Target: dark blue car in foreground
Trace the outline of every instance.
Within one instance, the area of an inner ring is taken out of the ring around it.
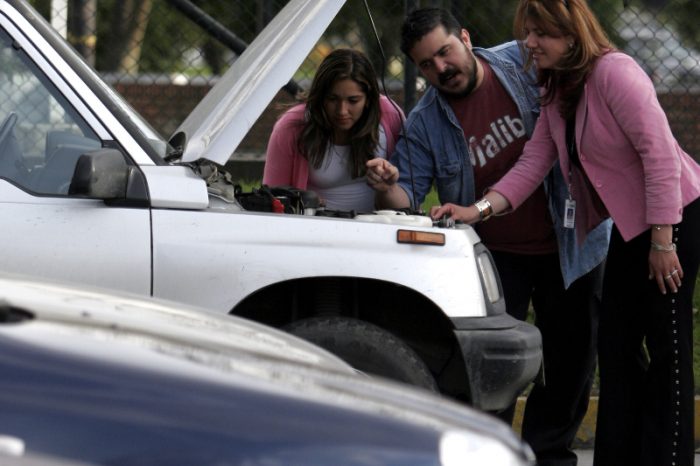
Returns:
[[[107,295],[93,291],[0,277],[0,464],[12,464],[35,455],[91,464],[122,465],[464,465],[513,466],[531,464],[531,452],[504,423],[426,391],[360,374],[329,353],[292,336],[252,322],[159,302]]]

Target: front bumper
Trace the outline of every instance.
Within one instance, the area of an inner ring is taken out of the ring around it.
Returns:
[[[540,373],[542,362],[542,341],[540,332],[536,327],[526,322],[520,321],[504,313],[495,316],[454,319],[456,337],[462,352],[467,373],[471,404],[475,407],[485,411],[500,411],[508,407],[517,397]]]

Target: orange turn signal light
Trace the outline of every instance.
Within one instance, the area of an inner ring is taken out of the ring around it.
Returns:
[[[442,233],[438,233],[407,230],[397,230],[397,239],[398,243],[418,244],[443,246],[445,243],[445,235]]]

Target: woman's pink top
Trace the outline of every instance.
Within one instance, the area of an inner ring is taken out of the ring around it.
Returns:
[[[620,52],[611,52],[601,57],[586,82],[584,92],[576,112],[576,142],[581,163],[593,187],[625,240],[629,240],[646,230],[653,224],[674,224],[682,221],[682,208],[700,196],[700,165],[681,149],[671,132],[666,116],[658,101],[655,90],[649,78],[632,58]],[[570,163],[565,138],[565,120],[560,117],[557,100],[543,107],[532,138],[525,146],[523,154],[514,167],[492,189],[506,197],[514,209],[521,204],[539,184],[558,158],[565,177],[569,182]],[[574,180],[571,193],[577,202],[576,223],[577,229],[597,223],[589,217],[596,215],[590,197],[581,193],[582,185]]]
[[[274,126],[268,144],[263,176],[263,183],[271,186],[291,186],[301,189],[306,189],[308,184],[309,169],[307,159],[298,151],[298,139],[304,119],[305,104],[300,104],[290,109],[281,116]],[[387,158],[391,155],[396,143],[404,116],[401,110],[393,105],[387,97],[382,95],[380,99],[381,116],[380,121],[385,133],[387,146],[386,148]]]

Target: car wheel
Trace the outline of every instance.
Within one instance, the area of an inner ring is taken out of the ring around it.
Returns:
[[[364,321],[343,317],[315,317],[295,322],[285,327],[286,331],[313,343],[333,353],[360,371],[392,379],[438,392],[438,388],[434,378],[426,365],[412,348],[389,332],[377,326]]]

